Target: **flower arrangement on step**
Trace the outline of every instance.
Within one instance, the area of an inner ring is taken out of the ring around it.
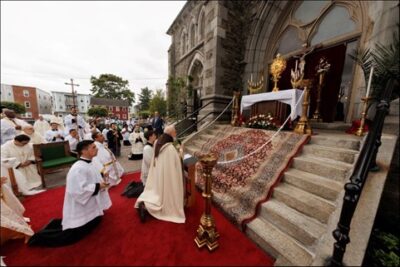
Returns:
[[[267,114],[261,114],[251,117],[250,118],[247,123],[246,126],[246,127],[258,129],[273,130],[279,129],[278,128],[279,126],[277,120],[269,113]]]

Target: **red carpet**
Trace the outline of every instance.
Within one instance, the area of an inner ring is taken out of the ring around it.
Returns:
[[[145,224],[140,223],[137,211],[132,207],[137,199],[129,199],[120,195],[128,182],[139,179],[139,173],[126,175],[117,187],[110,189],[110,194],[113,205],[106,213],[99,227],[84,239],[73,245],[60,248],[51,248],[29,247],[20,240],[8,241],[1,249],[1,255],[5,256],[4,261],[8,266],[23,265],[60,265],[64,266],[77,265],[93,266],[106,265],[165,265],[220,266],[224,265],[259,266],[271,266],[274,260],[262,251],[215,209],[212,210],[220,236],[219,241],[220,247],[211,253],[205,248],[199,250],[193,241],[201,215],[204,209],[204,202],[198,192],[195,206],[186,210],[186,224],[176,224],[157,220],[149,217]],[[25,215],[31,219],[33,231],[37,231],[47,224],[51,218],[61,218],[65,187],[61,187],[27,198],[23,203],[26,209]]]

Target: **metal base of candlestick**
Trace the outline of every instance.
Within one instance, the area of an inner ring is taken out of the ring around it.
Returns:
[[[212,251],[216,249],[219,245],[218,241],[217,240],[219,236],[219,234],[216,229],[213,217],[210,215],[203,214],[201,218],[200,224],[197,230],[197,235],[195,239],[194,240],[198,248],[202,248],[203,246],[207,247],[209,251]]]
[[[313,132],[309,122],[307,121],[309,120],[304,121],[300,120],[299,121],[296,126],[294,130],[294,132],[301,134],[310,134],[310,136]]]

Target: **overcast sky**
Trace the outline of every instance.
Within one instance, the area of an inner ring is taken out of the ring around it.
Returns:
[[[1,1],[1,83],[36,87],[48,91],[70,91],[71,87],[64,84],[71,78],[81,86],[76,89],[82,93],[90,93],[90,75],[98,76],[103,73],[112,73],[128,80],[131,88],[136,94],[140,92],[140,88],[147,86],[151,89],[164,88],[168,77],[168,49],[171,43],[171,37],[165,33],[185,3],[185,1],[123,1],[119,2],[91,1],[84,2],[80,1],[60,2],[45,1],[41,2]]]

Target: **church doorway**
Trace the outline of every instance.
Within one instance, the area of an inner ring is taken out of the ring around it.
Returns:
[[[190,76],[189,80],[188,101],[188,113],[192,113],[193,112],[201,107],[201,99],[203,83],[203,65],[199,60],[195,60],[192,65],[190,69],[189,76]]]

